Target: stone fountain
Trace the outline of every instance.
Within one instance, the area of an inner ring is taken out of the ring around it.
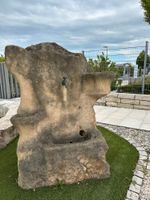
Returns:
[[[27,189],[64,183],[70,184],[87,179],[100,178],[105,178],[110,176],[110,169],[105,157],[108,147],[103,137],[96,127],[95,115],[93,106],[97,99],[109,93],[112,76],[106,73],[89,73],[87,62],[83,55],[78,53],[72,53],[63,48],[55,43],[43,43],[25,48],[26,49],[15,46],[7,46],[5,50],[6,60],[7,67],[15,76],[20,85],[21,93],[21,102],[17,114],[11,120],[14,126],[19,133],[19,139],[17,148],[18,166],[19,175],[18,179],[18,183],[21,188]]]

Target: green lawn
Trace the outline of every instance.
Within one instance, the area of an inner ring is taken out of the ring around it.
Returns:
[[[99,127],[109,146],[109,150],[107,154],[107,159],[111,167],[111,177],[107,179],[103,180],[94,180],[84,181],[79,184],[65,185],[61,185],[50,187],[36,189],[35,191],[31,190],[24,191],[17,186],[17,163],[16,150],[17,140],[8,145],[8,147],[0,151],[0,200],[124,200],[125,196],[133,174],[133,169],[135,168],[138,157],[138,153],[136,149],[126,141],[109,131],[103,128]]]

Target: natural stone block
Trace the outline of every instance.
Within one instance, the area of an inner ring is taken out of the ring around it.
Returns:
[[[122,99],[122,98],[125,99],[135,99],[135,94],[121,93],[119,93],[118,97]]]
[[[140,105],[147,106],[148,106],[150,110],[150,101],[142,101],[144,100],[140,101]]]
[[[139,100],[129,99],[121,99],[121,103],[134,105],[135,104],[139,104]]]
[[[120,98],[115,97],[111,96],[107,96],[106,98],[106,102],[113,102],[118,103],[119,102],[120,104]]]
[[[118,107],[123,108],[129,108],[129,109],[133,108],[133,105],[122,103],[118,103]]]
[[[150,95],[148,95],[136,94],[135,96],[135,100],[136,99],[144,101],[150,101]]]
[[[138,105],[134,105],[134,109],[149,110],[150,110],[150,107],[148,106]]]
[[[28,156],[28,159],[21,159],[19,162],[19,166],[21,170],[19,176],[19,185],[25,188],[33,188],[38,185],[39,186],[45,186],[57,184],[62,183],[67,183],[69,184],[87,179],[96,178],[96,179],[109,177],[109,168],[105,161],[102,157],[104,154],[103,143],[100,138],[95,138],[97,139],[89,140],[85,141],[82,145],[80,143],[64,144],[57,144],[52,147],[44,146],[41,150],[38,146],[32,150],[32,146],[29,150],[24,156]]]
[[[19,175],[18,182],[21,187],[26,189],[63,183],[72,183],[91,178],[105,178],[109,176],[109,166],[106,161],[105,157],[108,147],[103,137],[96,128],[96,124],[95,115],[93,107],[94,103],[100,98],[107,95],[110,91],[110,86],[113,75],[106,73],[92,73],[88,71],[88,65],[86,59],[82,54],[72,53],[54,43],[44,43],[28,47],[25,49],[15,46],[7,46],[5,52],[7,68],[14,74],[20,85],[21,93],[21,102],[17,114],[11,120],[19,133],[19,138],[17,150],[18,162],[18,169]]]
[[[106,105],[112,107],[118,107],[118,103],[114,102],[106,102]]]

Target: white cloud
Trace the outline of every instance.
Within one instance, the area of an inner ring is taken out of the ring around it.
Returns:
[[[0,15],[0,19],[3,19],[0,28],[0,53],[3,53],[5,45],[12,44],[16,44],[24,47],[36,43],[47,41],[54,41],[71,50],[79,51],[89,49],[96,49],[107,45],[110,47],[116,47],[144,45],[145,40],[150,40],[149,31],[150,26],[144,22],[143,11],[138,0],[128,0],[124,1],[114,0],[105,1],[101,0],[44,0],[15,0],[11,1],[1,0]]]

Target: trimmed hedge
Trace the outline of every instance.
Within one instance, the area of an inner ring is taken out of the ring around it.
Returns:
[[[141,85],[137,84],[134,84],[130,85],[122,86],[118,87],[117,92],[122,93],[130,93],[137,94],[141,94],[142,89],[142,85],[140,84]],[[150,94],[150,84],[145,84],[145,87],[144,94]]]

